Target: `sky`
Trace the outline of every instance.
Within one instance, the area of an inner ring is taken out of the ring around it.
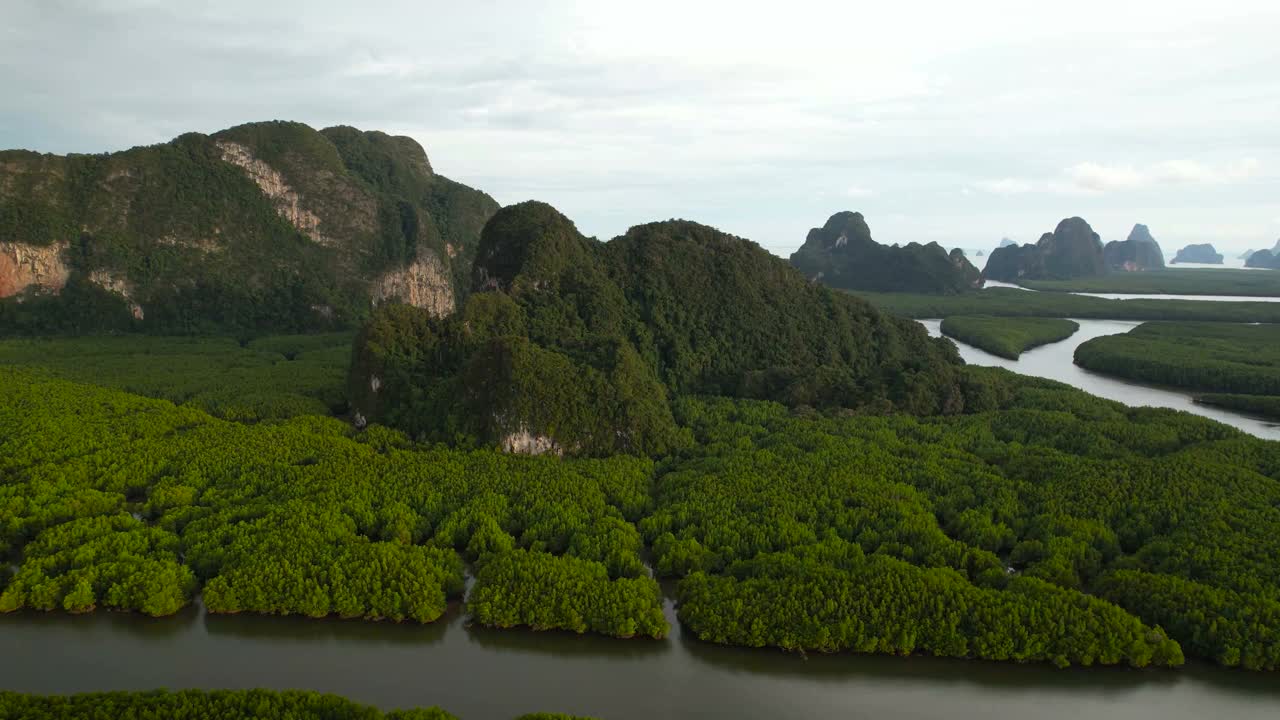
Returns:
[[[119,150],[257,120],[288,119],[320,127],[342,124],[412,136],[424,146],[437,172],[486,191],[504,204],[535,198],[553,204],[587,234],[606,240],[639,223],[676,217],[704,222],[787,256],[835,211],[861,210],[880,243],[939,242],[948,247],[991,249],[1003,236],[1031,243],[1065,217],[1082,215],[1105,240],[1123,239],[1134,223],[1145,223],[1170,256],[1184,244],[1209,241],[1228,254],[1275,244],[1280,228],[1280,2],[1264,1],[1040,2],[716,2],[700,0],[391,2],[260,0],[242,2],[0,0],[0,145],[57,153]]]

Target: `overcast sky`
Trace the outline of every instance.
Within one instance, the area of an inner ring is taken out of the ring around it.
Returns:
[[[532,198],[551,202],[589,234],[608,239],[636,223],[675,217],[697,220],[749,238],[785,256],[834,211],[861,210],[880,242],[938,241],[949,247],[990,248],[1003,236],[1030,243],[1065,216],[1083,215],[1105,239],[1123,239],[1134,222],[1147,223],[1168,254],[1187,242],[1212,242],[1228,252],[1273,245],[1280,233],[1280,6],[1275,0],[1187,2],[855,2],[548,1],[356,2],[260,0],[241,2],[0,0],[0,145],[60,153],[116,150],[255,120],[288,118],[320,127],[340,123],[412,136],[424,145],[437,172],[487,191],[504,204]]]

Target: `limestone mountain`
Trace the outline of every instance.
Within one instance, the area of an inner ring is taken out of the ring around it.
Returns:
[[[892,291],[943,294],[953,294],[977,287],[980,274],[959,249],[948,252],[936,243],[926,244],[910,243],[903,247],[882,245],[873,240],[867,223],[860,213],[847,211],[833,214],[822,227],[809,230],[805,243],[790,258],[791,264],[809,278],[834,288],[847,290]]]
[[[1213,245],[1207,244],[1190,244],[1179,250],[1171,262],[1176,263],[1223,264],[1224,256],[1217,252]]]
[[[1004,282],[1017,282],[1021,280],[1056,279],[1069,279],[1103,274],[1106,269],[1102,244],[1099,237],[1083,218],[1074,217],[1062,220],[1053,232],[1044,234],[1036,244],[1016,245],[997,248],[989,257],[983,272],[983,278]]]
[[[412,139],[340,126],[318,131],[300,123],[274,121],[242,125],[209,135],[189,132],[168,143],[106,154],[56,156],[18,150],[0,152],[0,328],[17,331],[142,329],[169,332],[299,330],[355,324],[379,303],[398,299],[439,315],[450,311],[466,295],[471,263],[482,226],[499,207],[488,195],[436,174],[422,148]]]
[[[1104,259],[1107,267],[1113,271],[1130,272],[1164,269],[1165,265],[1163,253],[1158,243],[1151,235],[1148,226],[1136,223],[1126,240],[1108,242],[1104,248]]]
[[[1275,245],[1271,250],[1264,249],[1249,253],[1245,258],[1245,266],[1251,268],[1280,269],[1280,240],[1277,240]]]
[[[843,407],[868,412],[954,413],[981,405],[980,391],[967,387],[954,346],[929,336],[918,323],[882,313],[861,299],[815,284],[752,242],[691,222],[674,220],[638,226],[606,243],[582,236],[570,221],[547,204],[527,202],[500,210],[485,227],[478,249],[470,297],[457,314],[444,318],[400,305],[377,309],[357,338],[348,391],[358,422],[374,420],[406,430],[416,437],[447,441],[466,438],[516,451],[599,455],[617,452],[662,455],[685,442],[672,410],[682,395],[705,394],[779,400],[792,406]]]
[[[1017,246],[1017,243],[1013,240],[1007,237],[1002,238],[997,247],[1001,248],[1013,246]]]

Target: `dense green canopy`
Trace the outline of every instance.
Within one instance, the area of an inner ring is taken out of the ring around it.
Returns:
[[[955,413],[965,409],[967,388],[953,346],[930,338],[919,325],[880,312],[859,299],[809,283],[794,269],[750,242],[692,222],[670,221],[638,226],[606,244],[581,236],[570,221],[545,204],[530,202],[501,210],[484,229],[474,271],[472,297],[456,316],[439,320],[407,307],[388,307],[376,313],[358,337],[349,391],[355,409],[366,419],[386,422],[419,437],[447,440],[465,437],[518,449],[539,449],[582,454],[625,452],[660,455],[685,442],[671,418],[670,399],[692,393],[778,400],[792,406],[844,407],[866,412]]]
[[[955,416],[847,416],[759,401],[679,397],[671,416],[690,444],[660,461],[624,455],[601,459],[563,459],[413,445],[404,435],[376,425],[357,433],[336,420],[311,416],[249,425],[219,420],[196,409],[22,371],[0,369],[0,563],[16,563],[16,573],[0,577],[0,608],[82,612],[113,607],[158,615],[174,614],[200,590],[210,612],[282,613],[423,622],[437,619],[464,588],[464,558],[478,573],[465,607],[475,623],[655,638],[667,633],[657,584],[645,568],[681,579],[679,615],[694,635],[710,641],[808,650],[910,653],[1075,664],[1178,665],[1184,655],[1255,669],[1278,667],[1280,623],[1280,446],[1189,414],[1109,403],[1060,385],[976,367],[964,372],[983,393],[984,412]]]
[[[1079,329],[1079,325],[1074,321],[1058,318],[1027,318],[955,315],[942,319],[940,329],[943,334],[1002,357],[1016,360],[1024,351],[1043,345],[1060,341],[1069,337]]]

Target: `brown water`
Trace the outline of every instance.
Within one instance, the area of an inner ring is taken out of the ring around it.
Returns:
[[[1213,717],[1235,720],[1273,720],[1280,715],[1280,685],[1277,676],[1194,667],[1174,672],[1104,668],[1063,670],[972,661],[849,655],[800,657],[779,652],[712,646],[682,635],[668,603],[674,634],[664,641],[623,641],[600,637],[467,628],[457,612],[431,626],[240,616],[207,616],[196,608],[164,620],[101,612],[84,616],[29,614],[0,616],[0,688],[45,693],[158,688],[244,688],[305,689],[336,693],[385,708],[438,704],[466,720],[507,719],[532,710],[572,712],[614,720],[669,718],[945,718],[956,720],[1123,718],[1137,720],[1185,720]]]

